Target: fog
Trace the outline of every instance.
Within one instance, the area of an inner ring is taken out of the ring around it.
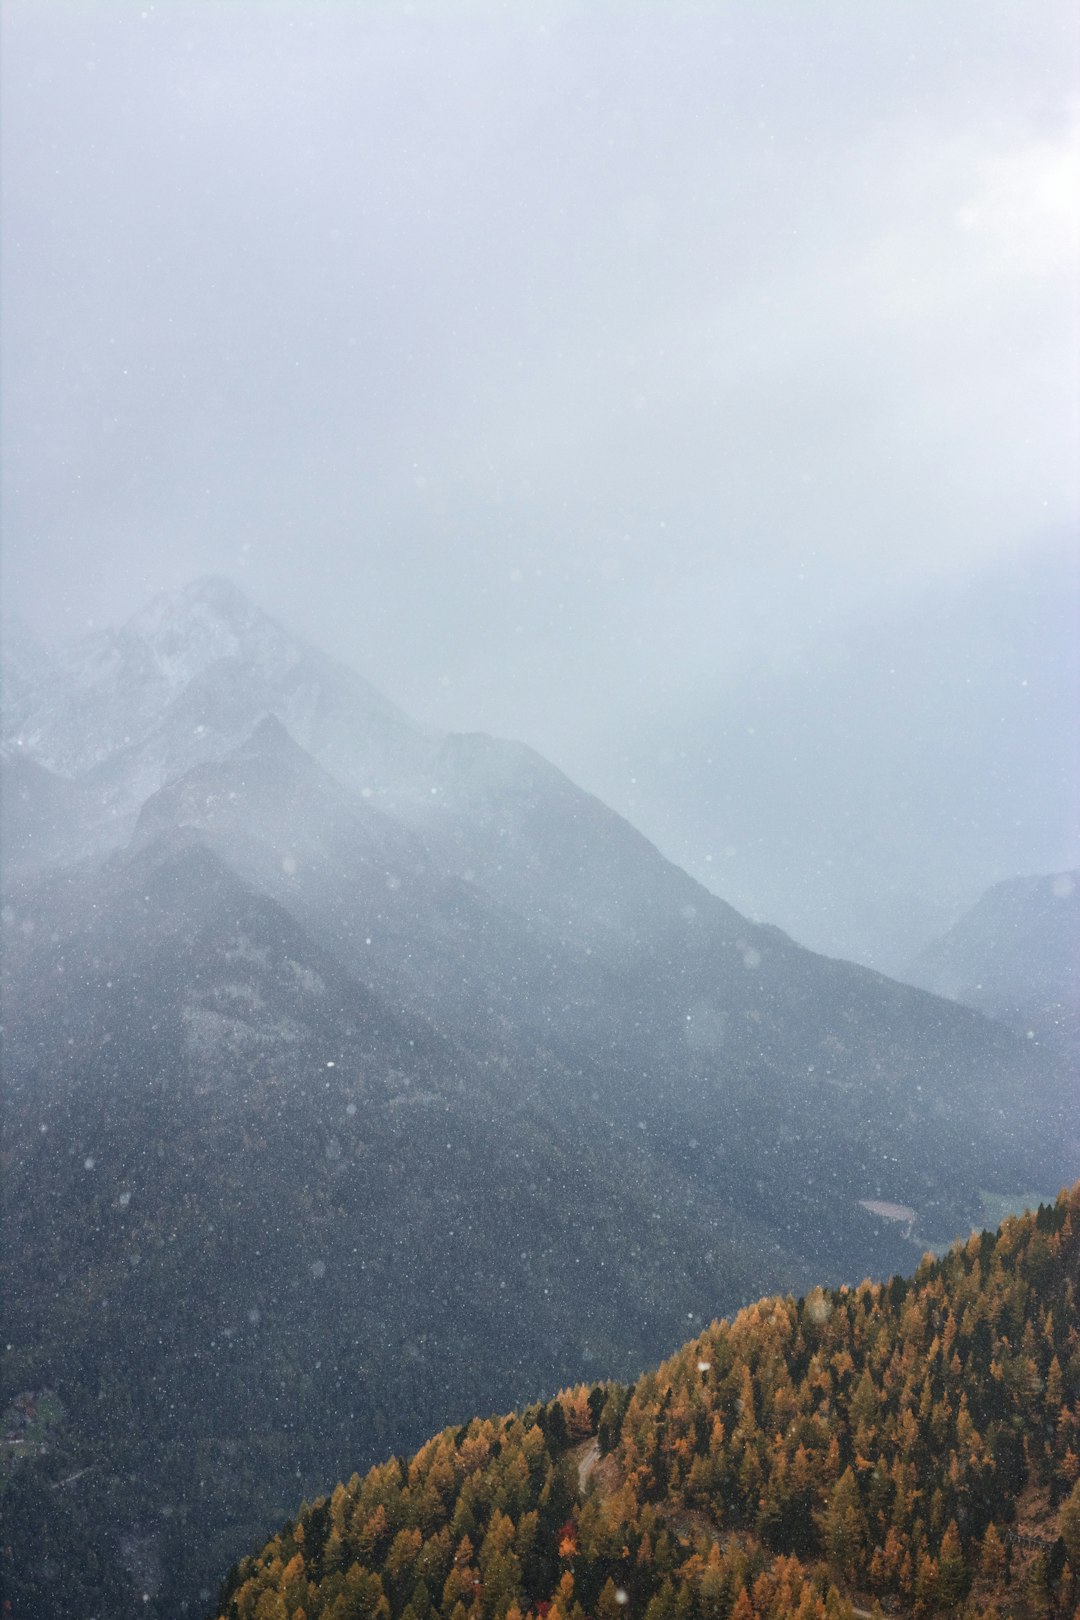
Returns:
[[[845,5],[81,5],[9,1],[3,10],[3,560],[5,609],[50,638],[124,618],[153,593],[207,572],[229,574],[264,607],[348,661],[424,722],[525,738],[732,902],[820,947],[895,966],[997,877],[1077,863],[1077,355],[1078,39],[1071,5]]]

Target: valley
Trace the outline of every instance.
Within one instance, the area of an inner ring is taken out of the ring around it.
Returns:
[[[117,1555],[107,1560],[115,1614],[196,1614],[223,1568],[302,1495],[492,1404],[510,1407],[587,1377],[632,1380],[692,1327],[760,1295],[890,1276],[979,1221],[985,1197],[1066,1183],[1078,1165],[1076,1087],[1069,1065],[974,1011],[801,948],[777,929],[748,921],[673,866],[630,826],[521,744],[425,733],[356,676],[294,638],[221,580],[162,597],[130,622],[40,664],[36,682],[8,683],[4,820],[5,1239],[11,1256],[4,1400],[48,1386],[66,1412],[66,1453],[25,1464],[6,1484],[8,1514],[25,1528],[45,1492],[56,1556],[25,1529],[23,1587],[44,1614],[83,1616],[104,1570],[101,1547],[140,1547],[131,1567],[157,1571],[145,1601]],[[75,1560],[87,1575],[66,1594],[49,1573]]]

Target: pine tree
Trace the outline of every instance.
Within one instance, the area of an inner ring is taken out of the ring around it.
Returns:
[[[938,1588],[938,1566],[934,1559],[924,1552],[920,1556],[917,1562],[915,1580],[915,1614],[921,1617],[932,1614],[936,1605]]]
[[[854,1578],[863,1557],[865,1546],[866,1526],[855,1475],[850,1465],[841,1476],[832,1492],[825,1522],[826,1551],[831,1562],[848,1580]]]
[[[596,1607],[596,1620],[621,1620],[621,1609],[614,1580],[609,1576],[600,1593]]]
[[[958,1605],[964,1596],[967,1588],[967,1572],[956,1521],[951,1520],[941,1543],[938,1570],[938,1601],[940,1606],[948,1610]]]
[[[755,1620],[753,1607],[747,1590],[744,1584],[739,1592],[731,1612],[731,1620]]]
[[[979,1567],[981,1577],[994,1587],[1000,1582],[1005,1570],[1006,1562],[1005,1550],[996,1527],[992,1522],[987,1528],[982,1544]]]

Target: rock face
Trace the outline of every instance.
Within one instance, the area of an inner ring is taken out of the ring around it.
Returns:
[[[910,982],[979,1010],[1075,1060],[1080,1057],[1080,873],[1074,871],[1011,879],[994,885],[949,932],[922,951],[904,975]]]
[[[1070,1078],[1046,1053],[967,1009],[798,947],[776,929],[753,925],[669,863],[631,827],[520,743],[425,732],[351,672],[294,639],[224,582],[206,580],[151,605],[121,629],[21,663],[7,690],[4,899],[6,1250],[13,1258],[9,1310],[13,1388],[56,1387],[68,1416],[72,1464],[97,1470],[95,1493],[60,1492],[70,1548],[88,1545],[110,1524],[156,1548],[159,1590],[137,1612],[172,1614],[303,1492],[482,1406],[510,1405],[580,1376],[629,1376],[679,1341],[685,1327],[762,1292],[901,1270],[922,1246],[973,1224],[984,1192],[1052,1191],[1076,1172],[1076,1108]]]

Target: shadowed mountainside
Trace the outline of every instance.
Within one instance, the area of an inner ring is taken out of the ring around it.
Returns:
[[[751,924],[668,862],[632,828],[523,745],[423,733],[363,682],[292,638],[223,582],[207,581],[153,604],[127,626],[43,659],[23,659],[8,702],[4,939],[4,1227],[10,1270],[4,1400],[47,1387],[65,1415],[50,1448],[4,1474],[7,1510],[18,1520],[47,1491],[55,1551],[16,1543],[45,1614],[173,1615],[303,1490],[490,1402],[513,1403],[598,1372],[627,1378],[676,1340],[688,1319],[730,1309],[762,1290],[887,1275],[979,1218],[986,1192],[1005,1197],[1071,1180],[1079,1156],[1073,1078],[1046,1053],[967,1009],[800,948],[776,929]],[[100,1585],[127,1568],[131,1589],[106,1601]]]

